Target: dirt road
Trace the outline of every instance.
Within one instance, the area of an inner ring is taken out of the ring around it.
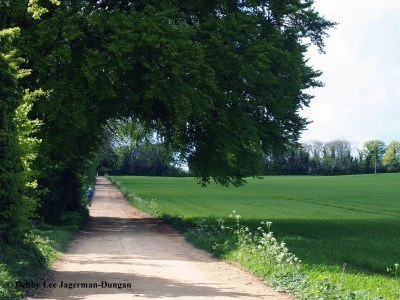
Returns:
[[[84,231],[73,241],[69,251],[55,266],[53,274],[45,281],[46,288],[41,290],[41,294],[34,299],[130,299],[136,298],[147,299],[175,298],[185,299],[291,299],[291,297],[268,288],[258,279],[237,267],[212,258],[205,252],[194,248],[183,240],[181,236],[168,226],[130,206],[117,189],[104,177],[97,177],[95,196],[90,211],[90,222]]]

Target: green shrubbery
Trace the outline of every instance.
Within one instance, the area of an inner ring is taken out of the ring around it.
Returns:
[[[21,237],[25,229],[25,212],[29,209],[21,199],[22,195],[21,186],[23,186],[22,175],[23,168],[18,140],[18,133],[14,119],[16,114],[15,112],[22,101],[23,92],[18,83],[18,78],[22,76],[22,72],[19,67],[22,60],[18,55],[14,47],[15,40],[21,31],[17,28],[10,28],[12,29],[0,30],[0,97],[1,101],[0,110],[0,241],[12,242],[16,239]]]
[[[78,228],[82,226],[86,219],[84,215],[70,212],[63,215],[62,218],[63,226],[53,226],[42,223],[36,226],[32,232],[25,234],[24,238],[21,242],[11,245],[0,243],[0,299],[9,299],[11,300],[18,299],[24,295],[24,291],[15,287],[16,281],[33,281],[37,282],[37,275],[44,270],[58,257],[60,252],[65,252],[69,242]]]
[[[50,261],[56,257],[56,252],[52,249],[50,240],[37,234],[30,233],[23,242],[12,246],[2,243],[0,245],[1,256],[0,273],[0,299],[16,299],[23,296],[23,291],[15,288],[15,283],[18,281],[30,281],[34,279],[38,272],[47,266]]]
[[[85,217],[81,212],[64,216],[64,228],[52,227],[50,233],[49,228],[33,228],[32,220],[37,218],[38,199],[40,195],[37,188],[39,171],[34,165],[41,140],[36,135],[42,123],[29,117],[33,104],[41,98],[46,96],[46,93],[39,89],[34,91],[24,90],[21,84],[21,79],[28,75],[30,71],[22,69],[21,64],[25,62],[19,55],[16,44],[20,34],[20,28],[13,28],[0,31],[0,170],[0,299],[15,299],[23,296],[23,291],[14,288],[16,281],[32,281],[39,271],[45,268],[57,255],[56,249],[65,249],[67,243]],[[52,241],[48,238],[52,235]]]

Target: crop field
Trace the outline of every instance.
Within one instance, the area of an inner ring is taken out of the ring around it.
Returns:
[[[396,271],[395,264],[400,263],[400,174],[380,174],[374,175],[339,176],[334,177],[290,176],[270,176],[259,179],[249,178],[247,184],[240,187],[224,187],[213,184],[203,188],[192,178],[138,177],[120,176],[115,178],[141,198],[154,200],[164,213],[192,222],[204,217],[214,219],[228,219],[230,213],[234,210],[241,215],[242,223],[254,230],[263,221],[272,221],[272,231],[277,239],[285,242],[290,251],[296,254],[305,264],[310,276],[319,277],[329,274],[350,278],[345,284],[349,289],[390,290],[386,296],[393,299],[400,294],[400,269]]]

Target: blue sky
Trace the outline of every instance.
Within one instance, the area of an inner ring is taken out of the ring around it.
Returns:
[[[316,0],[315,8],[328,19],[339,22],[338,26],[330,32],[330,36],[326,40],[326,54],[319,54],[314,48],[309,51],[310,63],[316,68],[324,72],[320,79],[325,83],[325,87],[312,90],[311,94],[316,95],[309,108],[305,108],[302,114],[313,122],[302,135],[302,141],[313,140],[328,141],[339,138],[343,138],[358,146],[369,139],[378,139],[388,143],[393,140],[400,141],[400,0],[373,1],[369,0]]]

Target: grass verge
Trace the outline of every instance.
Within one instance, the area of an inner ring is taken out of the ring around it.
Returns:
[[[184,215],[179,217],[175,214],[171,216],[154,200],[143,199],[115,179],[111,178],[114,184],[135,207],[161,218],[172,224],[179,229],[192,244],[208,251],[219,257],[238,262],[259,276],[264,278],[268,285],[272,286],[279,290],[290,292],[300,299],[400,299],[400,286],[398,266],[392,266],[391,274],[376,274],[366,271],[361,271],[343,264],[311,263],[295,261],[296,256],[291,256],[285,245],[277,241],[272,234],[268,236],[267,242],[263,240],[263,235],[269,235],[269,228],[265,228],[265,223],[258,226],[264,231],[260,231],[253,223],[238,223],[237,214],[228,219],[215,217],[199,218],[188,217]],[[280,226],[278,222],[273,228]],[[191,213],[189,208],[187,214]]]
[[[82,226],[86,219],[86,215],[74,212],[64,214],[61,221],[63,225],[57,226],[43,224],[37,225],[25,238],[21,243],[14,245],[7,245],[0,242],[0,299],[8,300],[21,299],[24,295],[24,291],[20,283],[33,282],[37,282],[36,276],[42,271],[49,267],[59,256],[62,253],[66,252],[68,243],[80,227]]]

